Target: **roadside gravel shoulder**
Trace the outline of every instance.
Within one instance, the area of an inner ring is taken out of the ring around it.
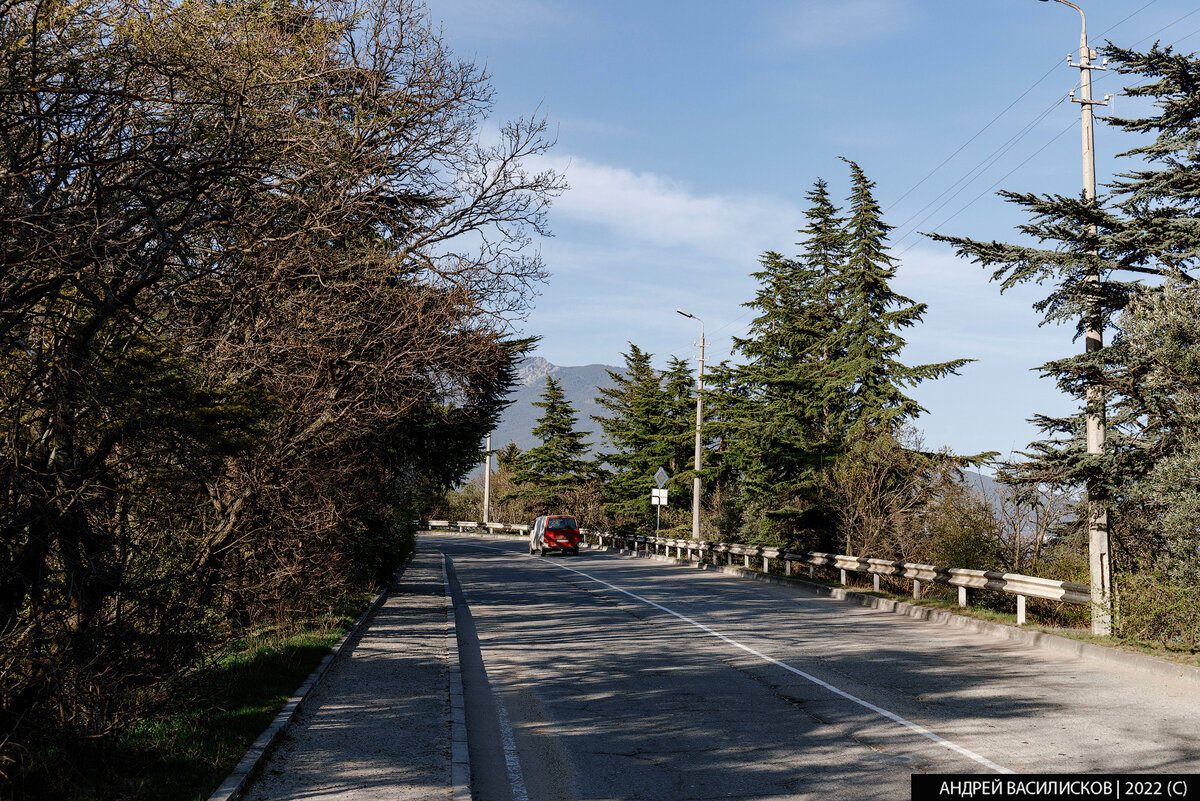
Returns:
[[[418,544],[417,552],[398,585],[332,664],[290,725],[280,733],[276,747],[242,798],[258,801],[289,799],[426,801],[450,799],[452,791],[451,730],[446,604],[440,554]]]

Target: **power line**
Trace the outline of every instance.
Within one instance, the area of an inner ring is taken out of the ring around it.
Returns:
[[[904,231],[914,219],[923,214],[956,187],[960,187],[930,212],[920,219],[912,229],[900,235],[895,241],[896,246],[913,235],[922,224],[956,198],[1022,140],[1032,132],[1040,122],[1065,101],[1060,99],[1045,109],[1015,134],[944,191],[912,215],[897,227],[897,231]]]
[[[988,194],[1048,147],[1059,139],[1076,125],[1073,119],[1067,126],[1019,164],[953,214],[940,222],[935,228],[939,228],[948,223],[984,196]],[[896,256],[901,256],[917,244],[914,242]]]
[[[889,211],[927,181],[993,125],[1048,77],[1062,63],[1056,61],[1051,68],[978,131],[946,158],[894,201],[885,209],[885,213]],[[903,230],[913,219],[922,214],[953,189],[967,177],[984,165],[991,166],[989,162],[994,163],[1000,153],[1008,151],[1007,143],[986,156],[962,177],[919,209],[904,222],[899,225],[898,229]],[[1159,0],[1150,0],[1139,8],[1101,32],[1098,36],[1103,36],[1119,27],[1151,6]],[[1197,10],[1184,15],[1173,22],[1155,32],[1152,36],[1156,35],[1199,11]],[[922,222],[942,207],[944,203],[920,221]],[[898,244],[913,232],[909,232],[897,240]],[[950,199],[962,192],[961,188]],[[1043,118],[1047,112],[1043,112],[1038,121]],[[1058,101],[1051,109],[1058,105],[1063,101]],[[1140,44],[1144,39],[1135,44]],[[1075,88],[1079,88],[1078,83]]]
[[[1099,34],[1100,38],[1126,22],[1130,19],[1143,11],[1150,6],[1157,2],[1159,0],[1150,0],[1150,1],[1120,21],[1111,26]]]
[[[1043,76],[1036,81],[991,120],[938,165],[888,206],[884,211],[887,212],[923,184],[1002,117],[1021,100],[1040,84],[1060,65],[1057,61]]]
[[[987,156],[961,178],[928,203],[923,206],[903,223],[897,227],[899,231],[903,231],[913,219],[922,214],[928,209],[936,203],[949,192],[950,192],[965,179],[977,171],[980,173],[972,178],[961,188],[956,191],[936,208],[924,217],[917,223],[916,227],[918,227],[956,197],[997,161],[1018,141],[1026,135],[1032,130],[1032,124],[1030,124],[1019,134],[1008,142]],[[1200,12],[1200,7],[1181,16],[1148,36],[1144,37],[1132,46],[1139,45],[1188,18]],[[1150,2],[1146,3],[1138,9],[1107,29],[1100,35],[1102,36],[1123,24],[1133,17],[1142,12],[1151,5],[1158,1],[1156,0],[1150,0]],[[940,223],[938,227],[948,222],[971,205],[975,203],[982,195],[980,195],[950,217]],[[895,242],[894,246],[898,246],[916,232],[915,229],[902,234]],[[1064,101],[1060,100],[1045,111],[1032,123],[1035,124],[1045,117],[1051,110],[1061,104]],[[1173,44],[1176,44],[1195,35],[1200,32],[1200,28],[1176,40]],[[1016,102],[1014,100],[1014,104],[1010,104],[996,119],[997,119],[1010,109]],[[1097,83],[1104,79],[1108,78],[1109,74],[1105,74],[1098,77]],[[1022,99],[1034,87],[1030,87],[1026,92],[1021,95]],[[1034,86],[1042,82],[1046,78],[1045,74]],[[1052,142],[1064,134],[1060,133],[1053,138]],[[918,186],[926,180],[930,176],[926,176],[922,181],[918,183]],[[907,252],[914,245],[910,245],[907,249],[906,247],[903,252]],[[907,196],[912,191],[911,189],[901,197]],[[979,135],[977,134],[968,141],[972,141]],[[1079,89],[1079,85],[1077,81],[1075,89]],[[957,154],[962,148],[954,152]],[[942,166],[937,167],[934,172]],[[993,184],[992,189],[997,185]],[[984,192],[985,195],[990,189]],[[1011,170],[1008,175],[1012,174]],[[1040,148],[1037,152],[1041,152]],[[943,166],[946,162],[942,162]]]

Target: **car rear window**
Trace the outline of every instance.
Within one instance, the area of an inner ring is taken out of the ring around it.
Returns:
[[[547,528],[551,530],[576,529],[578,527],[575,518],[571,517],[551,517],[547,523]]]

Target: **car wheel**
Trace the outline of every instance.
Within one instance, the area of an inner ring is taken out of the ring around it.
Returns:
[[[540,557],[544,557],[545,555],[545,549],[541,547],[540,547],[536,549],[536,555]]]
[[[571,555],[578,556],[579,552],[579,550],[578,546],[571,548],[570,553]]]

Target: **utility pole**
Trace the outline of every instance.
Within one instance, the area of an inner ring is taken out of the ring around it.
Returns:
[[[696,320],[701,323],[701,339],[699,343],[698,377],[696,411],[694,460],[693,502],[692,517],[692,536],[694,540],[700,540],[701,479],[700,474],[702,463],[702,421],[703,407],[702,403],[705,342],[704,324],[702,320],[694,315],[677,308],[677,313]]]
[[[483,523],[490,523],[490,500],[491,478],[491,434],[486,435],[485,446],[485,462],[484,485],[483,510]]]
[[[1111,634],[1111,568],[1107,509],[1098,494],[1094,481],[1089,480],[1087,488],[1092,634],[1104,636]],[[1083,186],[1085,201],[1095,204],[1096,188],[1092,106],[1105,105],[1112,95],[1106,95],[1104,101],[1093,101],[1091,87],[1091,70],[1106,69],[1104,65],[1097,67],[1091,63],[1096,54],[1087,44],[1086,19],[1082,8],[1067,0],[1056,0],[1079,11],[1082,23],[1078,63],[1072,63],[1068,53],[1068,65],[1080,69],[1080,97],[1071,96],[1072,100],[1081,104]],[[1093,258],[1085,279],[1090,300],[1085,315],[1085,354],[1094,354],[1103,348],[1103,317],[1100,309],[1098,251],[1092,248],[1089,253]],[[1104,452],[1106,439],[1105,400],[1103,388],[1090,383],[1086,390],[1086,446],[1088,455],[1098,455]],[[1097,227],[1090,224],[1088,232],[1094,238],[1097,234]]]

